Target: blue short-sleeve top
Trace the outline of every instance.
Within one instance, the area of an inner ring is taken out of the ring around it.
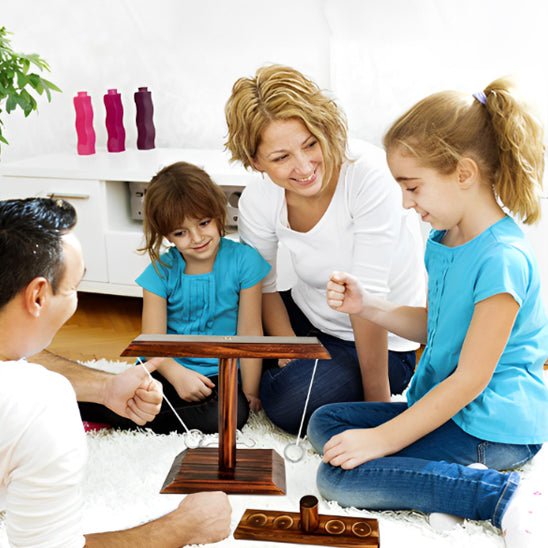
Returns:
[[[506,216],[475,238],[461,246],[449,247],[442,244],[443,231],[432,231],[427,244],[425,258],[428,275],[428,301],[427,344],[407,393],[410,406],[455,371],[476,304],[492,296],[503,293],[511,294],[520,307],[508,341],[488,385],[479,396],[455,415],[452,419],[467,433],[488,441],[516,444],[537,444],[548,440],[548,391],[543,378],[543,365],[548,355],[548,320],[542,304],[538,267],[533,253],[521,230],[511,218]]]
[[[237,335],[238,312],[240,291],[251,287],[262,281],[271,268],[257,251],[248,245],[225,238],[221,238],[218,252],[211,272],[194,275],[185,274],[186,262],[176,247],[172,247],[160,257],[165,266],[157,263],[157,271],[151,263],[136,280],[141,287],[165,299],[167,303],[167,333],[186,335]],[[207,376],[218,375],[218,360],[214,358],[177,358],[178,362],[187,367]]]

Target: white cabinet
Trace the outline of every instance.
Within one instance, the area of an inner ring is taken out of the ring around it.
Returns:
[[[159,169],[176,161],[186,161],[198,165],[207,171],[216,183],[229,189],[242,188],[258,176],[230,163],[223,151],[194,149],[155,149],[151,151],[128,150],[117,154],[102,152],[89,156],[70,154],[47,155],[9,164],[0,164],[0,199],[40,196],[59,197],[67,200],[75,207],[78,214],[78,223],[75,231],[82,244],[86,266],[86,273],[80,287],[82,291],[134,296],[141,296],[141,290],[133,281],[149,263],[148,256],[137,253],[137,249],[142,246],[142,222],[132,218],[130,211],[130,182],[148,182]]]
[[[85,281],[105,283],[109,280],[105,248],[104,231],[107,222],[104,208],[105,198],[105,183],[98,181],[89,181],[62,179],[19,178],[11,184],[0,184],[0,199],[34,196],[58,198],[65,199],[75,207],[78,215],[78,221],[75,232],[82,244],[86,268]]]

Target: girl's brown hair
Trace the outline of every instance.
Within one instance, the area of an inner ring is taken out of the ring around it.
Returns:
[[[232,155],[232,160],[239,160],[247,168],[252,167],[261,141],[262,133],[270,122],[277,120],[299,119],[319,142],[322,152],[326,169],[326,180],[330,181],[346,158],[347,128],[345,116],[335,103],[323,93],[315,83],[293,68],[279,65],[271,65],[259,68],[253,78],[240,78],[234,84],[231,95],[225,107],[225,112],[228,129],[228,139],[225,145]]]
[[[477,163],[483,177],[490,184],[502,204],[528,224],[538,221],[540,217],[540,196],[544,166],[544,147],[542,126],[527,106],[520,102],[512,92],[512,83],[507,79],[501,78],[488,85],[482,93],[474,96],[452,91],[436,93],[419,102],[393,124],[384,137],[384,146],[388,152],[394,148],[419,159],[422,164],[444,173],[453,173],[461,157],[469,157]]]
[[[225,226],[227,211],[227,200],[221,188],[215,184],[204,170],[192,164],[184,162],[177,162],[160,170],[152,179],[147,187],[144,199],[144,225],[145,245],[140,251],[148,253],[153,263],[160,262],[160,251],[164,237],[179,228],[184,219],[191,218],[197,219],[210,218],[215,222],[221,235],[225,235]]]

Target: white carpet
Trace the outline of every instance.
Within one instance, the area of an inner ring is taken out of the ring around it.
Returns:
[[[127,528],[164,514],[176,507],[183,495],[160,495],[159,491],[176,455],[184,449],[183,437],[175,434],[161,436],[144,431],[131,433],[107,431],[88,435],[89,449],[89,462],[83,490],[85,502],[84,531],[93,532]],[[503,547],[503,542],[496,529],[487,523],[468,521],[447,533],[437,533],[430,528],[424,515],[414,512],[371,512],[340,508],[337,504],[320,501],[320,514],[333,514],[375,517],[379,520],[382,548],[418,547],[425,548],[442,548],[457,547],[478,548]],[[286,461],[287,495],[281,496],[230,495],[230,500],[233,508],[232,531],[234,530],[246,508],[298,511],[300,498],[307,493],[319,496],[315,484],[315,472],[320,459],[305,441],[308,451],[302,462],[295,464]],[[242,438],[255,440],[257,448],[274,448],[281,456],[287,442],[294,439],[271,425],[264,413],[252,416],[243,430]],[[526,475],[533,471],[544,479],[548,480],[548,447],[545,447],[523,470]],[[278,543],[236,540],[231,536],[226,540],[210,546],[261,548],[283,546]],[[0,521],[0,548],[8,547],[3,525]],[[112,368],[112,364],[97,362],[100,368]]]

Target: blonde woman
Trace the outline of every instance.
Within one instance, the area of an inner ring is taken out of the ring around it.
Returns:
[[[254,77],[238,79],[225,108],[228,130],[227,146],[234,160],[265,175],[263,180],[246,188],[239,202],[239,227],[242,240],[256,248],[273,268],[263,285],[263,323],[266,334],[281,336],[318,336],[331,353],[333,359],[320,361],[316,372],[305,423],[314,410],[327,403],[350,401],[389,401],[391,394],[403,392],[414,371],[416,344],[362,319],[355,319],[328,308],[325,287],[332,269],[345,269],[353,273],[365,288],[384,299],[414,305],[424,305],[424,278],[422,262],[422,245],[417,217],[401,208],[401,193],[391,176],[382,150],[363,142],[348,143],[345,117],[334,101],[313,82],[294,68],[275,65],[259,68]],[[289,432],[297,432],[314,364],[313,360],[295,360],[266,370],[261,380],[260,397],[266,413],[274,423]],[[278,293],[276,282],[276,259],[279,242],[289,250],[298,281],[290,291]]]

